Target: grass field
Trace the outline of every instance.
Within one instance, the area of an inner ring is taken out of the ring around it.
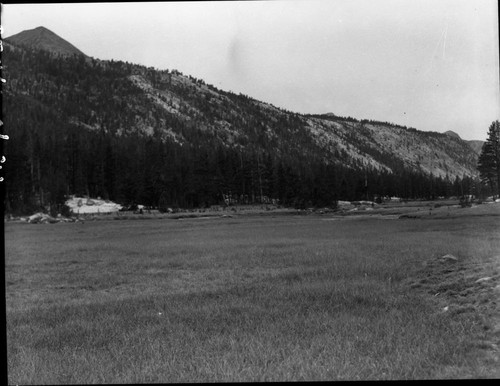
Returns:
[[[249,381],[414,379],[499,377],[498,346],[500,338],[499,292],[500,274],[500,204],[461,209],[443,209],[441,217],[429,213],[411,218],[356,216],[342,218],[331,215],[243,216],[239,217],[132,220],[47,224],[5,223],[8,374],[9,384],[123,383]],[[456,256],[457,260],[439,260],[445,254]]]

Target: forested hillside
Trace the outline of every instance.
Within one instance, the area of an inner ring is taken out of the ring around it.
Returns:
[[[15,213],[28,212],[51,205],[56,207],[64,202],[65,196],[74,194],[105,198],[124,204],[136,203],[157,207],[200,207],[222,203],[224,195],[239,203],[275,202],[296,207],[334,205],[336,200],[373,199],[378,196],[396,196],[411,198],[457,195],[470,191],[476,175],[477,154],[462,140],[438,133],[427,133],[391,124],[338,117],[333,115],[305,116],[277,108],[244,95],[223,91],[176,70],[158,70],[120,61],[103,61],[81,55],[62,55],[33,47],[21,45],[7,39],[2,58],[6,83],[3,87],[3,111],[5,130],[11,138],[5,145],[6,209]]]

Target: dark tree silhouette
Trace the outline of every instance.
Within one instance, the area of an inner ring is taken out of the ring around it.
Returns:
[[[482,151],[479,157],[478,164],[478,169],[480,173],[480,177],[482,181],[488,183],[494,193],[495,192],[500,197],[500,122],[497,120],[490,125],[488,133],[488,137],[482,148]]]

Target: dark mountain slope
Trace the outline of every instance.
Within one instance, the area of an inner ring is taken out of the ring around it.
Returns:
[[[486,141],[474,140],[468,140],[467,142],[469,145],[478,156],[481,154],[482,148],[485,142]]]
[[[60,37],[56,34],[44,27],[40,26],[31,30],[26,30],[5,39],[6,42],[18,45],[46,50],[54,54],[57,54],[65,56],[72,55],[85,55],[70,43]]]
[[[452,137],[460,139],[460,136],[456,133],[453,131],[449,130],[444,133],[445,134]]]
[[[480,155],[484,141],[476,140],[469,140],[465,141],[478,156]],[[446,131],[445,134],[458,139],[461,139],[459,135],[456,133],[452,131]]]
[[[55,55],[44,49],[25,49],[16,43],[6,45],[3,58],[5,76],[8,80],[3,91],[6,127],[11,135],[7,150],[8,156],[17,160],[6,173],[10,179],[7,202],[12,210],[61,202],[65,194],[84,194],[108,198],[121,202],[139,202],[147,205],[200,206],[219,203],[224,195],[240,202],[267,202],[274,198],[287,205],[330,205],[337,199],[373,198],[378,195],[396,195],[404,197],[426,197],[456,194],[458,187],[468,186],[476,174],[477,156],[465,141],[444,134],[423,132],[387,123],[338,117],[333,114],[309,116],[293,113],[243,95],[223,91],[178,71],[161,71],[118,61],[102,61],[88,57]]]

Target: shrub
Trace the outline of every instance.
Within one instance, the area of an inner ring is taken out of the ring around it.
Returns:
[[[71,210],[69,206],[65,204],[64,203],[61,207],[60,214],[64,217],[71,217],[72,215],[72,214]]]

